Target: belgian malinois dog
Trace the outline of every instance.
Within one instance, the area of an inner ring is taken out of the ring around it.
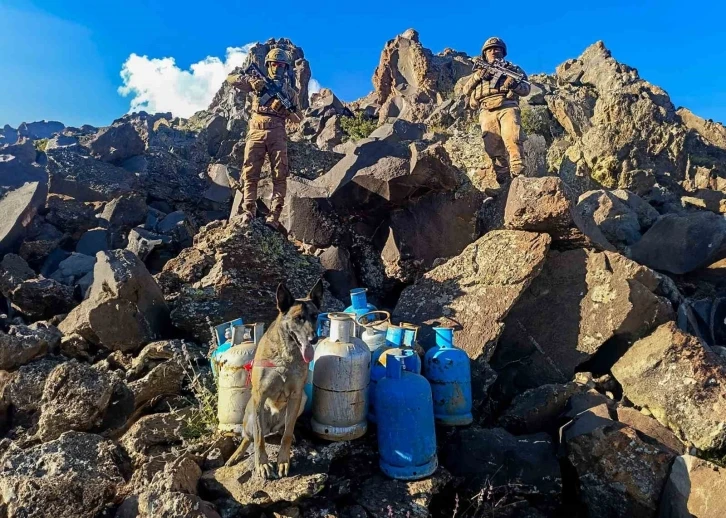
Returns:
[[[233,465],[244,455],[250,444],[254,441],[255,472],[268,479],[276,476],[265,449],[265,436],[284,430],[277,461],[277,476],[281,477],[289,475],[290,453],[295,423],[304,406],[304,386],[308,372],[308,365],[315,355],[313,345],[317,340],[316,323],[323,299],[323,284],[320,278],[306,298],[296,300],[282,282],[275,293],[279,315],[262,337],[257,348],[251,370],[251,396],[245,411],[242,443],[227,462],[227,466]]]

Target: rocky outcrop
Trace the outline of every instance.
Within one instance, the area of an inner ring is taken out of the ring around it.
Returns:
[[[34,516],[46,518],[57,518],[63,516],[72,516],[80,518],[94,518],[113,502],[118,485],[124,482],[116,449],[113,444],[97,435],[75,432],[66,432],[56,440],[24,450],[13,446],[4,453],[0,469],[0,490],[3,504],[9,516]]]
[[[168,308],[158,285],[137,257],[131,252],[124,250],[114,250],[110,252],[99,252],[93,274],[94,279],[87,299],[73,310],[60,324],[59,328],[65,335],[77,335],[95,346],[101,346],[111,350],[134,351],[162,334],[168,324]]]
[[[454,342],[474,359],[481,357],[490,358],[496,344],[504,328],[504,320],[513,306],[541,270],[551,241],[548,235],[519,231],[495,231],[487,234],[467,247],[456,257],[428,272],[413,285],[404,289],[393,313],[394,317],[404,321],[424,325],[419,334],[421,341],[426,342],[432,339],[431,325],[456,325]]]
[[[599,369],[607,370],[629,344],[647,334],[659,325],[673,318],[674,313],[669,300],[659,294],[660,278],[655,272],[615,253],[574,250],[563,252],[550,252],[541,273],[504,319],[504,333],[499,342],[492,364],[515,393],[547,383],[567,383],[580,366],[598,353]],[[600,351],[607,342],[608,347]]]
[[[719,381],[726,376],[726,367],[721,359],[709,348],[704,346],[694,337],[681,332],[671,321],[661,326],[648,336],[634,343],[631,347],[612,368],[612,373],[622,386],[624,394],[635,404],[648,409],[661,424],[670,428],[682,438],[687,440],[700,450],[709,451],[718,451],[726,445],[726,432],[724,415],[723,389]]]

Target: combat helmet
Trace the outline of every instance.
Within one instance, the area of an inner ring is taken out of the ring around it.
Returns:
[[[496,47],[500,47],[502,50],[503,57],[506,57],[507,53],[507,48],[505,42],[501,38],[497,37],[492,37],[487,39],[484,44],[481,51],[481,55],[484,60],[485,56],[485,51],[490,48]]]
[[[281,48],[272,48],[265,57],[265,64],[267,67],[267,63],[275,61],[285,63],[289,68],[291,64],[289,55],[286,51]]]

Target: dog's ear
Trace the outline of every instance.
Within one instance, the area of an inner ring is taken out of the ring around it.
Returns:
[[[278,310],[282,313],[286,312],[291,308],[295,301],[294,297],[284,283],[280,283],[277,288],[276,295],[276,301]]]
[[[322,278],[319,278],[315,285],[311,290],[308,296],[318,309],[321,309],[323,300],[324,292],[324,288]]]

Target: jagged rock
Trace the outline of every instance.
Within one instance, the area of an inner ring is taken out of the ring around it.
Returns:
[[[60,342],[60,333],[55,327],[35,324],[29,327],[24,325],[12,325],[7,333],[0,332],[0,370],[12,370],[27,363],[31,360],[43,355],[50,349],[57,347]]]
[[[113,200],[106,205],[100,217],[107,221],[110,225],[115,227],[126,228],[135,226],[145,222],[148,208],[146,204],[146,197],[138,193],[129,193]]]
[[[65,129],[65,125],[58,121],[48,121],[44,120],[27,123],[28,122],[22,122],[18,128],[18,135],[21,137],[26,137],[37,140],[40,139],[47,139],[61,132]]]
[[[57,366],[49,375],[44,386],[38,430],[38,437],[45,442],[53,440],[68,430],[87,431],[99,425],[109,405],[113,391],[113,383],[109,374],[73,360]]]
[[[636,261],[657,270],[663,270],[677,274],[687,273],[712,263],[723,255],[723,248],[726,244],[726,222],[723,217],[709,212],[695,212],[681,215],[667,214],[663,216],[644,234],[642,238],[630,248],[630,256]]]
[[[129,383],[129,388],[132,392],[134,396],[135,407],[139,408],[147,402],[161,395],[178,395],[181,391],[182,382],[185,376],[185,372],[182,366],[175,360],[170,360],[154,367],[145,377]]]
[[[127,248],[146,264],[153,273],[158,273],[166,262],[174,256],[171,237],[151,232],[142,228],[135,228],[129,232]]]
[[[158,277],[171,308],[171,319],[175,326],[206,342],[210,338],[208,325],[203,315],[212,322],[225,322],[243,315],[252,322],[259,321],[268,322],[277,317],[274,294],[278,284],[285,281],[295,297],[305,296],[323,272],[319,264],[301,256],[289,242],[257,220],[248,225],[241,225],[238,218],[227,223],[215,222],[203,227],[195,238],[195,246],[182,251],[179,256],[168,262]]]
[[[321,150],[331,151],[338,145],[342,143],[344,134],[341,126],[340,117],[336,115],[334,115],[328,119],[321,131],[316,138],[316,144]]]
[[[685,148],[687,133],[665,91],[639,78],[636,70],[613,59],[603,43],[599,41],[587,48],[578,59],[568,61],[557,68],[557,81],[571,85],[556,90],[546,97],[550,110],[574,141],[563,160],[554,166],[559,170],[559,176],[579,194],[600,187],[616,188],[620,175],[630,170],[651,169],[658,175],[667,174],[681,179],[685,173],[688,152]]]
[[[660,502],[658,518],[721,518],[726,512],[726,475],[724,468],[690,455],[683,455],[676,458],[671,467],[670,475],[666,483]]]
[[[26,279],[15,286],[5,294],[15,307],[32,319],[35,320],[52,317],[56,315],[65,313],[71,310],[75,304],[73,297],[73,289],[52,279],[40,278]]]
[[[51,371],[67,359],[55,356],[49,356],[29,363],[20,367],[5,386],[2,393],[2,398],[10,407],[13,427],[18,425],[30,428],[37,424],[38,416],[41,406],[44,384]]]
[[[324,270],[324,276],[330,285],[330,290],[333,296],[340,300],[346,300],[349,295],[350,290],[358,286],[354,270],[351,261],[350,253],[347,248],[334,246],[325,250],[320,256],[320,263]]]
[[[616,402],[594,389],[589,390],[574,394],[567,402],[562,418],[571,420],[575,418],[586,411],[590,411],[592,414],[609,419],[614,419],[616,410]]]
[[[517,486],[514,490],[523,494],[536,494],[556,498],[561,490],[561,480],[560,467],[555,453],[556,449],[550,437],[543,433],[530,435],[514,436],[501,428],[484,429],[475,427],[462,430],[450,438],[442,448],[440,462],[456,477],[464,477],[467,485],[472,488],[479,488],[487,482],[494,487],[506,485]]]
[[[722,124],[710,120],[706,120],[697,116],[685,108],[681,107],[676,112],[682,123],[688,128],[695,131],[711,144],[722,149],[726,149],[726,127]]]
[[[489,358],[504,326],[503,321],[507,314],[542,268],[551,240],[548,235],[519,231],[494,231],[485,235],[464,249],[460,255],[428,272],[412,286],[404,289],[392,316],[407,322],[424,324],[419,333],[419,340],[423,342],[430,341],[433,334],[429,327],[437,323],[443,324],[450,323],[456,324],[454,342],[474,359],[483,355]]]
[[[66,236],[54,226],[48,223],[43,222],[41,218],[35,218],[28,231],[26,238],[22,243],[19,249],[18,254],[24,259],[34,268],[41,268],[47,258],[56,250],[57,250]]]
[[[110,252],[99,252],[93,274],[94,278],[88,298],[71,312],[61,323],[59,327],[65,335],[78,334],[93,345],[99,345],[111,350],[133,351],[162,334],[168,325],[168,309],[158,285],[137,257],[128,250],[114,250]]]
[[[192,245],[192,239],[196,232],[194,225],[190,222],[188,217],[184,211],[176,211],[168,214],[157,224],[156,231],[160,233],[171,237],[173,241],[183,247],[188,247]]]
[[[444,469],[440,467],[430,477],[416,481],[409,481],[391,480],[378,473],[365,479],[357,490],[355,496],[356,501],[367,511],[368,515],[374,518],[425,518],[431,516],[429,506],[434,498],[452,479],[451,475]]]
[[[5,255],[0,263],[0,291],[4,296],[8,297],[11,292],[23,282],[35,278],[36,274],[29,266],[23,258],[15,254],[10,253]]]
[[[145,150],[145,144],[132,124],[128,122],[114,125],[101,129],[87,144],[93,157],[106,162],[118,163],[133,156],[142,154]]]
[[[332,115],[353,116],[352,112],[346,107],[343,104],[331,90],[326,88],[322,88],[317,92],[312,95],[310,101],[310,107],[306,113],[306,117],[321,118],[331,117]]]
[[[70,234],[73,236],[80,236],[81,233],[98,225],[98,221],[95,216],[93,207],[89,204],[86,204],[71,197],[59,194],[51,194],[47,196],[46,207],[47,213],[45,216],[46,220],[62,231]]]
[[[659,213],[646,202],[636,195],[626,190],[619,190],[610,191],[602,190],[588,192],[581,195],[573,213],[575,222],[579,229],[598,245],[602,248],[610,251],[623,250],[639,241],[644,233],[654,224],[659,217]]]
[[[136,464],[143,464],[147,455],[154,446],[180,443],[183,438],[184,421],[192,414],[188,408],[178,412],[172,413],[153,414],[142,417],[124,434],[120,442],[123,447],[132,457]]]
[[[685,448],[682,442],[678,439],[676,435],[667,428],[663,426],[656,420],[633,408],[619,406],[616,411],[618,421],[627,425],[633,428],[642,434],[656,441],[665,447],[676,453],[681,454],[685,452]]]
[[[408,283],[433,266],[437,260],[446,259],[457,255],[479,236],[478,215],[485,197],[483,193],[472,189],[465,193],[431,193],[412,202],[406,207],[391,212],[388,236],[381,254],[388,275]],[[438,236],[433,241],[430,236]]]
[[[660,295],[661,278],[654,272],[616,253],[580,250],[562,252],[551,251],[541,273],[504,320],[504,333],[499,341],[492,365],[515,393],[547,383],[567,383],[578,367],[598,353],[599,367],[606,371],[632,341],[644,336],[657,326],[673,318],[674,314],[670,302]]]
[[[374,73],[373,80],[378,105],[381,106],[381,119],[396,117],[415,122],[422,122],[434,110],[437,100],[437,93],[443,95],[454,90],[454,86],[459,79],[470,74],[472,70],[472,63],[466,56],[452,51],[448,49],[436,56],[421,45],[417,31],[409,29],[402,34],[387,42],[381,54],[379,64]]]
[[[377,127],[368,137],[386,141],[393,143],[421,140],[426,132],[426,125],[419,123],[414,123],[401,119],[396,119],[395,122],[383,124]]]
[[[612,373],[622,386],[624,394],[636,405],[648,409],[659,422],[696,446],[699,450],[714,451],[722,449],[726,444],[726,435],[723,400],[725,391],[718,381],[726,377],[726,367],[721,359],[707,346],[702,345],[696,338],[677,329],[675,323],[670,322],[662,325],[648,336],[637,341],[612,368]]]
[[[203,155],[204,161],[196,163],[179,156],[190,154],[183,151],[183,145],[178,149],[179,155],[166,151],[171,147],[177,150],[177,143],[172,138],[166,147],[155,147],[150,149],[144,154],[127,159],[121,165],[123,171],[134,176],[139,182],[133,190],[139,190],[139,186],[152,197],[173,202],[197,202],[200,194],[204,192],[206,186],[203,178],[198,175],[207,168],[209,158],[207,151],[200,143],[192,154]],[[190,131],[183,133],[194,135]]]
[[[138,183],[136,175],[123,169],[82,154],[76,150],[66,147],[45,150],[48,156],[49,188],[50,193],[67,195],[81,202],[101,201],[107,201],[134,190]]]
[[[708,210],[717,214],[726,214],[726,194],[721,192],[708,189],[698,189],[697,191],[689,196],[681,196],[681,202],[684,207],[695,207],[695,208]]]
[[[55,281],[71,286],[93,270],[96,261],[96,257],[72,252],[71,256],[60,262],[58,269],[51,277]]]
[[[225,203],[229,202],[233,194],[232,188],[230,184],[230,180],[231,174],[228,166],[224,164],[210,164],[206,174],[210,179],[211,183],[204,192],[204,198],[217,203]]]
[[[33,144],[29,139],[25,139],[17,143],[2,147],[2,141],[0,138],[0,187],[7,189],[14,189],[20,187],[28,182],[37,182],[45,186],[48,177],[44,167],[36,162],[36,150]]]
[[[530,389],[517,396],[503,415],[499,418],[499,424],[512,434],[531,434],[546,431],[557,428],[557,419],[564,411],[570,397],[583,390],[581,386],[573,382],[562,385],[549,384]]]
[[[289,477],[270,480],[266,480],[254,474],[254,456],[250,455],[238,464],[230,467],[225,467],[203,474],[200,483],[200,492],[215,498],[232,498],[243,506],[267,506],[282,501],[293,502],[314,496],[323,490],[328,479],[328,471],[332,461],[346,455],[350,447],[347,443],[335,443],[318,446],[303,440],[295,443],[291,450],[292,462]],[[280,446],[267,442],[267,451],[271,459],[275,458]]]
[[[108,230],[101,228],[94,228],[84,233],[76,245],[76,252],[86,255],[95,257],[98,252],[109,250],[109,235]]]
[[[520,230],[555,233],[556,231],[565,229],[571,226],[572,220],[570,203],[565,194],[562,182],[558,177],[530,178],[519,176],[512,181],[507,198],[507,202],[504,215],[504,222],[507,228],[514,230]]]
[[[589,511],[589,515],[595,518],[617,516],[655,516],[661,492],[668,474],[668,468],[675,455],[667,449],[644,442],[632,428],[587,411],[580,415],[563,431],[567,457],[579,477],[581,496]]]
[[[0,491],[7,516],[20,517],[57,518],[61,517],[96,518],[114,499],[118,486],[124,482],[116,449],[113,444],[97,435],[68,431],[56,440],[24,450],[13,446],[6,451],[0,462]]]
[[[0,220],[0,255],[16,250],[20,245],[21,240],[25,237],[27,228],[40,207],[46,203],[47,188],[45,183],[29,182],[4,194],[0,199],[0,212],[3,216]]]
[[[173,492],[157,493],[150,491],[141,494],[138,499],[138,518],[220,518],[220,516],[209,503],[204,501],[199,497],[178,492]]]

